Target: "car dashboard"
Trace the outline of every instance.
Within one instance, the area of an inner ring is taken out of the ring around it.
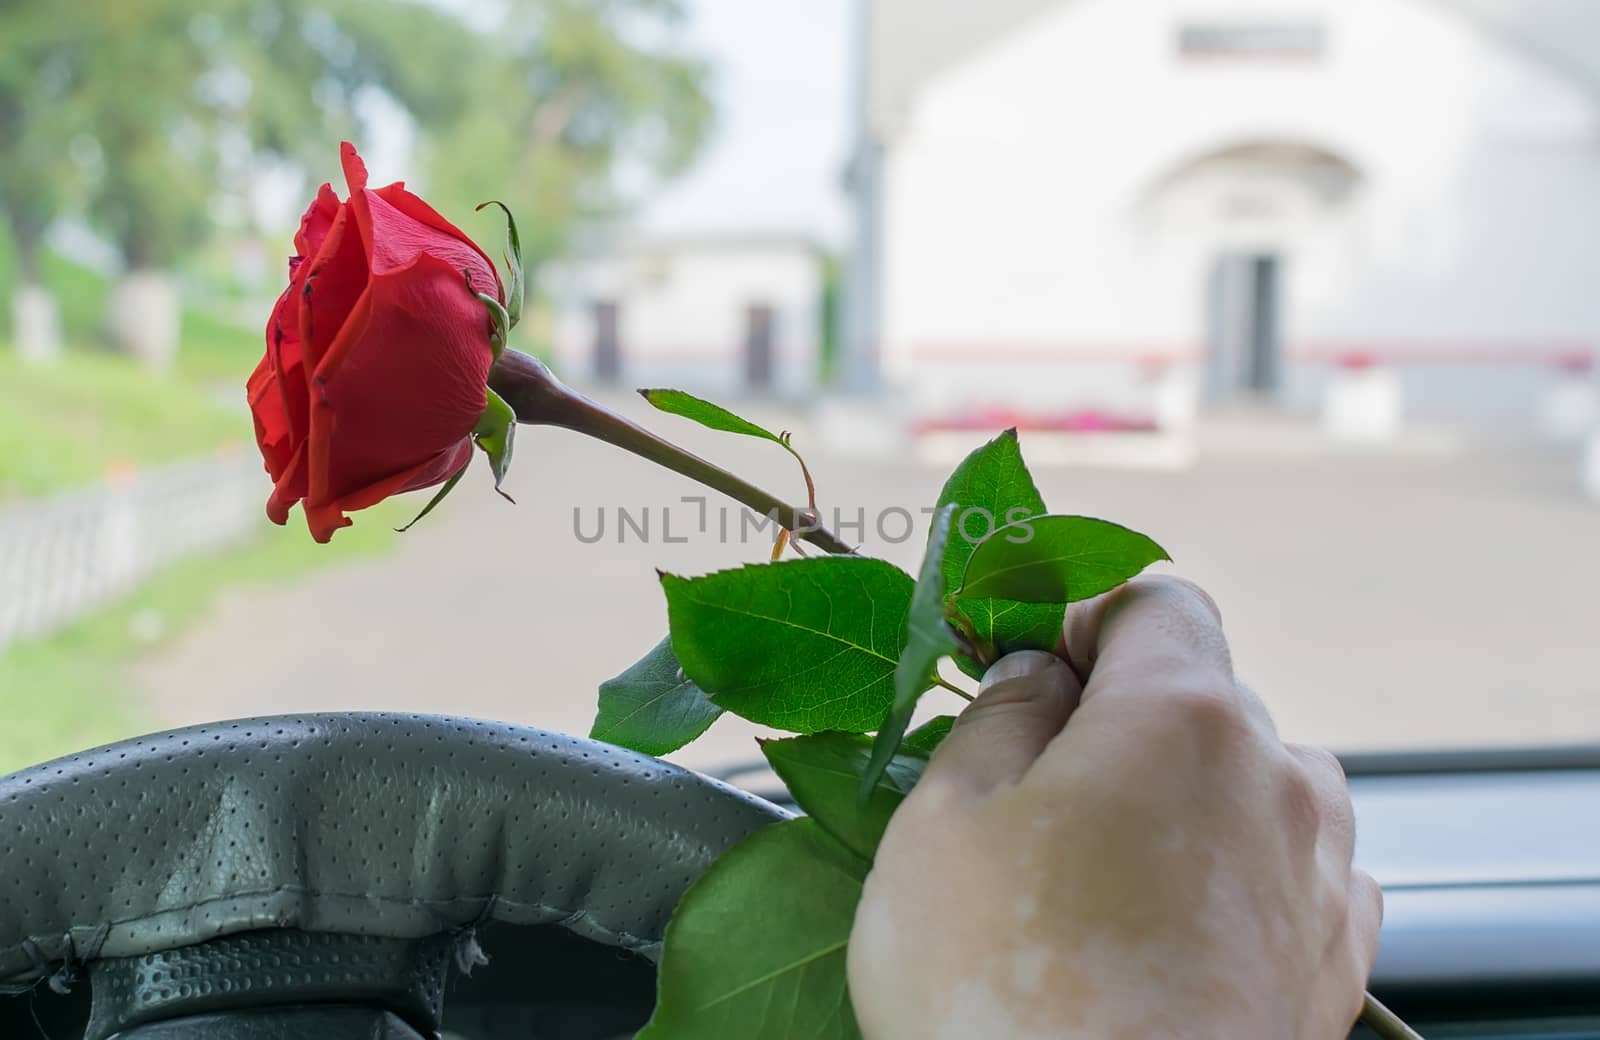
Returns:
[[[1346,756],[1358,827],[1357,862],[1379,881],[1385,892],[1385,920],[1371,990],[1428,1037],[1534,1040],[1600,1040],[1600,748]]]

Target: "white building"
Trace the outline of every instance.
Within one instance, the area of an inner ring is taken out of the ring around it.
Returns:
[[[753,393],[800,399],[814,392],[819,381],[824,321],[825,266],[823,252],[812,242],[794,236],[720,233],[696,235],[651,235],[632,238],[563,265],[554,279],[558,304],[554,346],[563,376],[580,383],[619,384],[627,387],[672,386],[724,399]]]
[[[1373,364],[1397,374],[1408,414],[1531,418],[1554,385],[1591,365],[1600,344],[1600,0],[865,0],[859,140],[850,175],[856,206],[844,343],[849,381],[905,394],[925,416],[1004,409],[1057,415],[1087,408],[1140,418],[1177,386],[1206,402],[1259,395],[1292,408],[1319,408],[1332,374]]]

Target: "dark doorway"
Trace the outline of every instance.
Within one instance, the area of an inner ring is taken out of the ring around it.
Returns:
[[[1209,334],[1208,391],[1212,399],[1226,399],[1244,395],[1266,397],[1275,394],[1281,383],[1281,259],[1274,254],[1240,253],[1220,256],[1213,271],[1209,294]]]
[[[749,389],[763,392],[771,389],[774,375],[775,333],[775,316],[773,307],[765,304],[753,304],[746,309],[745,352],[746,384]]]
[[[593,361],[595,378],[602,383],[615,383],[620,381],[622,376],[622,354],[619,331],[619,306],[614,300],[598,300],[592,304],[594,327]]]

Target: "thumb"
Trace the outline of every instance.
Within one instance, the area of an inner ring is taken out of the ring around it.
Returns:
[[[1002,657],[984,675],[980,694],[958,719],[931,762],[924,778],[981,792],[1017,782],[1065,725],[1083,690],[1069,667],[1061,659],[1042,651],[1022,651]]]

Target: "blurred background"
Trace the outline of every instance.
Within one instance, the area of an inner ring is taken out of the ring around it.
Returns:
[[[793,463],[773,446],[718,436],[648,410],[629,387],[679,385],[793,432],[817,477],[824,519],[869,552],[914,566],[928,506],[956,460],[1000,429],[1015,425],[1051,509],[1105,516],[1149,532],[1223,605],[1240,673],[1261,691],[1288,737],[1352,750],[1600,741],[1600,7],[1586,0],[79,0],[0,3],[0,772],[129,734],[222,717],[372,707],[488,716],[586,734],[598,683],[630,665],[666,631],[653,567],[694,573],[767,557],[771,542],[682,480],[557,430],[524,429],[505,504],[480,469],[417,529],[394,534],[423,501],[386,502],[319,547],[300,524],[273,529],[243,390],[305,201],[338,173],[337,142],[357,141],[377,184],[402,179],[494,252],[500,222],[472,206],[499,197],[518,214],[535,291],[514,346],[547,358],[568,381],[773,490],[804,498]],[[680,759],[710,768],[753,757],[752,728],[726,717]]]

